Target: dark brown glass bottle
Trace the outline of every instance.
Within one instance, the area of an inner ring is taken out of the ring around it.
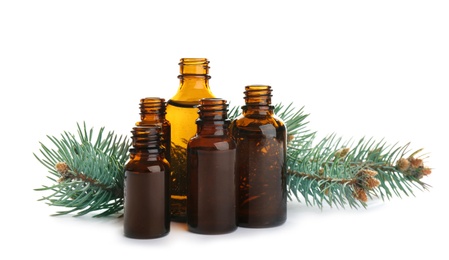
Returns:
[[[197,132],[195,136],[190,139],[187,148],[187,167],[188,185],[187,208],[187,218],[188,230],[195,233],[206,234],[220,234],[232,232],[237,228],[236,211],[236,177],[235,172],[236,148],[235,144],[228,131],[230,121],[227,117],[227,107],[226,100],[215,98],[201,99],[198,113],[200,117],[196,120],[197,128]]]
[[[287,213],[286,166],[286,127],[282,121],[274,115],[274,108],[271,104],[272,90],[270,86],[262,85],[245,86],[245,104],[242,108],[242,114],[231,123],[231,133],[237,144],[237,166],[239,187],[237,209],[239,226],[255,228],[272,227],[283,224],[286,220]]]
[[[182,58],[179,64],[180,68],[180,76],[179,74],[180,84],[177,92],[172,98],[167,101],[167,119],[171,124],[172,158],[171,164],[172,172],[170,182],[171,206],[171,214],[172,220],[180,222],[186,222],[187,178],[187,168],[186,153],[187,143],[191,137],[195,135],[197,127],[194,123],[198,116],[197,107],[201,98],[211,98],[215,97],[212,93],[209,86],[209,61],[204,58]]]
[[[160,126],[135,126],[132,131],[132,147],[130,150],[130,160],[125,164],[124,199],[124,233],[126,237],[144,239],[162,237],[169,233],[170,229],[169,194],[169,179],[170,169],[168,161],[164,157],[164,148],[161,144],[162,135]]]
[[[170,122],[166,118],[166,103],[164,98],[154,97],[148,97],[140,100],[140,113],[141,121],[135,123],[137,126],[156,125],[160,125],[162,130],[162,134],[163,144],[165,148],[165,157],[170,164],[171,162],[170,156],[171,146],[171,126]]]

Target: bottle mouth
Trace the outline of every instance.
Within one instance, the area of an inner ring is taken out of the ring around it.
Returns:
[[[267,105],[267,106],[271,105],[272,90],[271,86],[267,85],[249,85],[245,87],[244,98],[246,106],[247,105]]]
[[[183,64],[192,65],[197,65],[206,64],[206,65],[210,62],[206,59],[208,58],[181,58],[180,61],[179,65]]]
[[[143,109],[147,108],[150,109],[164,109],[166,104],[166,103],[164,98],[154,97],[148,97],[140,100],[140,108]]]
[[[219,98],[204,98],[200,100],[200,104],[197,106],[198,110],[199,117],[202,118],[210,120],[223,120],[227,119],[227,117],[228,105],[226,100]]]
[[[182,58],[179,63],[180,69],[180,74],[183,75],[207,75],[209,72],[209,61],[205,58]]]
[[[244,93],[245,95],[254,96],[262,95],[267,96],[271,96],[272,89],[271,86],[267,85],[249,85],[245,87],[245,91]]]
[[[164,98],[156,97],[145,97],[140,100],[141,104],[161,104],[165,102],[165,99]]]
[[[154,97],[148,97],[150,98],[145,98],[140,100],[140,105],[139,103],[140,110],[140,114],[141,116],[150,115],[165,115],[166,113],[166,103],[164,98]]]
[[[220,110],[227,109],[228,105],[226,100],[219,98],[201,98],[198,107],[202,108],[206,110],[214,110],[218,109]]]
[[[201,98],[200,101],[199,105],[197,106],[200,110],[205,111],[227,111],[228,105],[226,100],[219,98]]]

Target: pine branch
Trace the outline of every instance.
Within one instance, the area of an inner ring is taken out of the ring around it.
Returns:
[[[47,177],[53,182],[51,186],[44,186],[35,190],[42,191],[51,191],[50,195],[42,197],[40,200],[46,201],[48,205],[70,208],[72,210],[59,211],[54,215],[61,215],[76,212],[76,217],[95,211],[103,211],[94,216],[105,216],[119,212],[123,207],[124,165],[128,157],[130,142],[109,132],[104,136],[104,128],[100,129],[95,139],[93,137],[93,128],[88,132],[85,123],[82,129],[78,123],[78,137],[64,131],[60,139],[52,136],[47,137],[57,149],[51,149],[41,143],[40,151],[43,158],[34,155],[48,170],[51,176]]]
[[[414,186],[420,189],[427,189],[428,185],[420,180],[423,176],[430,174],[431,170],[424,166],[422,159],[414,157],[420,150],[408,156],[408,144],[404,146],[389,146],[383,141],[377,142],[371,139],[367,140],[362,139],[356,144],[342,142],[341,138],[331,135],[321,140],[317,145],[298,149],[298,145],[290,145],[288,152],[288,178],[289,192],[299,201],[303,198],[307,205],[322,207],[326,204],[330,206],[345,207],[345,205],[356,208],[361,206],[365,207],[368,198],[377,197],[383,199],[390,199],[394,195],[400,197],[404,195],[413,195]]]

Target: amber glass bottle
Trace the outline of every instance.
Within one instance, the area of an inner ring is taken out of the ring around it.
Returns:
[[[140,100],[140,113],[141,121],[135,123],[138,126],[157,125],[161,126],[162,132],[162,139],[165,150],[165,157],[170,164],[171,162],[170,156],[171,140],[171,126],[170,122],[166,118],[166,104],[165,99],[157,97],[148,97]]]
[[[171,136],[172,146],[171,157],[172,159],[171,164],[172,172],[170,180],[171,210],[171,215],[173,221],[186,222],[187,176],[186,150],[188,140],[195,135],[197,126],[194,124],[198,116],[197,111],[197,107],[201,98],[214,98],[209,86],[209,61],[204,58],[183,58],[180,62],[180,75],[178,76],[180,83],[178,91],[167,103],[167,119],[171,124]]]
[[[190,139],[187,148],[187,173],[188,185],[187,208],[187,218],[188,230],[195,233],[206,234],[220,234],[232,232],[237,228],[236,211],[236,177],[235,172],[236,146],[228,131],[230,121],[227,117],[227,107],[226,100],[215,98],[201,99],[198,112],[199,117],[196,123],[198,127],[196,135]]]
[[[124,233],[126,237],[144,239],[162,237],[169,233],[170,227],[169,196],[169,181],[170,167],[168,162],[164,157],[164,150],[161,144],[162,135],[160,126],[135,126],[132,131],[132,147],[130,150],[130,160],[125,164],[124,199]]]
[[[275,116],[271,102],[271,87],[264,85],[245,86],[245,104],[242,108],[242,114],[231,123],[231,133],[237,144],[237,166],[239,187],[238,192],[237,212],[238,216],[238,225],[244,227],[273,227],[283,224],[286,220],[286,205],[287,201],[286,178],[286,128],[282,120]]]

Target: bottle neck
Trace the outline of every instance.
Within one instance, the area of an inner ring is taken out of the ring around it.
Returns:
[[[205,58],[182,58],[179,63],[181,76],[184,75],[199,75],[208,76],[209,70],[209,61]]]
[[[207,121],[198,121],[197,119],[197,131],[198,135],[209,136],[213,135],[214,136],[220,136],[227,135],[228,133],[228,127],[230,123],[230,122],[227,118],[227,120],[219,122],[220,121],[211,121],[213,122]]]
[[[270,86],[266,85],[251,85],[245,87],[245,95],[244,100],[245,98],[245,104],[242,108],[242,114],[246,116],[249,115],[272,116],[274,113],[274,106],[271,105],[272,90]]]
[[[147,113],[145,114],[141,114],[141,121],[136,123],[137,126],[155,124],[160,124],[165,120],[165,116],[162,116],[156,113]]]
[[[209,81],[210,77],[208,73],[209,73],[209,61],[204,58],[183,58],[179,64],[180,66],[180,75],[177,77],[180,79],[180,83],[178,91],[169,101],[174,101],[193,102],[197,104],[200,98],[209,97],[214,97],[210,90]]]
[[[155,158],[159,156],[163,156],[164,150],[165,149],[162,143],[163,139],[162,138],[161,127],[157,125],[153,125],[151,126],[139,126],[133,127],[132,134],[132,146],[130,149],[131,159],[138,154],[144,154],[148,157],[153,157]]]
[[[140,111],[141,121],[136,123],[137,126],[142,125],[160,124],[164,122],[165,121],[166,109],[165,99],[156,97],[149,97],[140,100]]]
[[[230,122],[227,115],[228,107],[227,101],[219,98],[204,98],[200,100],[199,110],[198,111],[199,117],[196,121],[197,127],[197,133],[200,135],[217,135],[215,136],[223,135],[227,135]]]

